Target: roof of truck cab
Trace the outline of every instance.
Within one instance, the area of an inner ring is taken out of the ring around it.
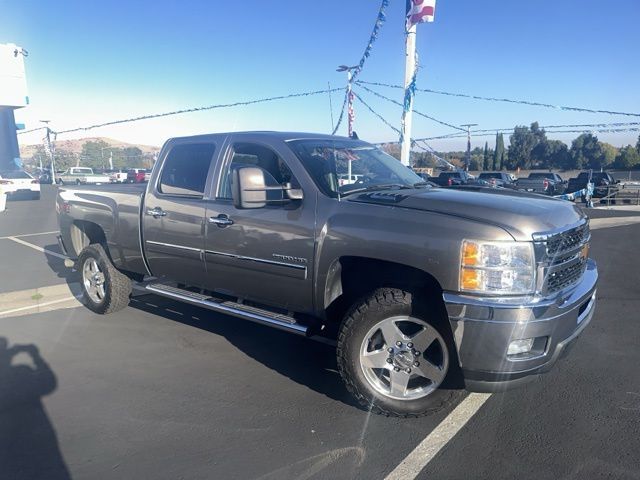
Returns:
[[[276,138],[285,141],[308,139],[314,140],[327,139],[350,140],[357,140],[346,137],[320,133],[298,132],[263,131],[242,131],[240,132],[226,132],[206,134],[202,134],[193,136],[175,137],[168,140],[169,141],[174,141],[186,139],[210,139],[218,137],[225,137],[230,135],[241,136],[261,137]]]

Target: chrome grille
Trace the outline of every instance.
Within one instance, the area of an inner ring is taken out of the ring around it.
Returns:
[[[547,255],[550,256],[555,256],[574,249],[583,244],[589,238],[589,229],[588,224],[585,224],[564,232],[550,236],[546,243]]]
[[[586,269],[586,258],[582,257],[582,246],[589,242],[590,236],[588,223],[584,223],[562,232],[537,236],[537,244],[541,250],[538,257],[541,261],[539,274],[542,274],[540,289],[545,295],[560,291],[573,285],[579,281]]]
[[[582,260],[567,267],[561,268],[554,272],[548,274],[546,280],[546,293],[552,293],[557,292],[578,282],[582,276],[586,269],[586,260]]]

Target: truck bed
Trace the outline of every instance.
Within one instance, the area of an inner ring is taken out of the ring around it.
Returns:
[[[143,274],[147,272],[141,247],[140,212],[146,184],[119,185],[114,183],[103,185],[60,186],[58,202],[67,205],[58,205],[60,232],[69,257],[75,259],[86,241],[82,239],[82,230],[94,224],[102,228],[114,265],[121,270]]]

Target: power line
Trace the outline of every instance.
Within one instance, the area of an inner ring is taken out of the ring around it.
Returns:
[[[631,127],[627,128],[606,128],[584,129],[554,130],[545,130],[546,134],[577,133],[614,133],[633,132],[640,131],[640,128],[636,127]],[[481,130],[475,132],[471,131],[471,137],[486,137],[495,135],[495,133],[500,132],[512,131],[513,128],[509,129],[487,129],[487,131]],[[466,138],[466,134],[455,134],[443,135],[439,136],[427,137],[416,139],[416,141],[423,140],[457,139],[462,138]]]
[[[36,128],[28,130],[23,130],[17,131],[17,134],[24,134],[33,132],[41,130],[45,130],[48,128],[46,127],[40,127]]]
[[[327,89],[270,97],[259,99],[207,106],[184,109],[156,114],[153,114],[106,122],[83,127],[79,127],[55,132],[57,134],[69,133],[79,131],[84,131],[96,128],[118,124],[126,123],[143,120],[170,116],[175,115],[216,109],[250,105],[278,100],[317,95],[342,90],[342,88],[336,88],[332,89]]]
[[[401,133],[399,129],[394,126],[389,122],[381,115],[378,113],[371,107],[355,92],[353,92],[354,96],[372,113],[377,117],[384,123],[392,129],[397,133],[399,134]]]
[[[431,116],[423,113],[419,111],[414,108],[413,112],[423,117],[445,126],[461,131],[466,132],[466,130],[454,125]],[[362,84],[364,82],[356,82],[358,86],[378,97],[387,101],[395,104],[404,108],[403,104],[395,100],[389,98],[367,87]]]
[[[493,97],[489,97],[460,93],[449,92],[430,89],[420,89],[416,88],[416,91],[441,95],[456,97],[468,98],[478,100],[519,104],[549,108],[559,110],[606,114],[627,116],[640,117],[640,113],[634,113],[594,109],[582,107],[564,106],[532,101]],[[395,85],[377,82],[371,82],[357,81],[359,85],[365,84],[400,89],[404,88],[399,85]]]

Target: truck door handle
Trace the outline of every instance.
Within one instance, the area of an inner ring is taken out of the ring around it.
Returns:
[[[147,209],[146,211],[146,215],[153,216],[154,218],[166,216],[168,214],[161,209],[162,208],[157,207],[153,209]]]
[[[234,224],[234,221],[224,214],[221,214],[216,217],[209,217],[207,222],[211,223],[216,224],[218,227],[223,228]]]

